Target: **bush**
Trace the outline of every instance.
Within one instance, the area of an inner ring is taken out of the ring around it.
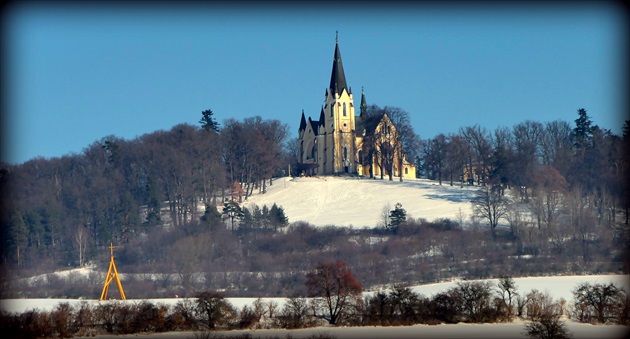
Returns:
[[[537,321],[542,318],[554,316],[559,316],[560,312],[560,306],[556,303],[554,303],[553,298],[547,292],[543,293],[535,289],[526,295],[525,299],[525,303],[526,317],[532,320]]]
[[[293,298],[288,298],[283,308],[279,317],[281,327],[290,329],[295,328],[300,328],[305,327],[306,321],[306,317],[309,309],[309,305],[307,299],[298,297],[291,297]]]
[[[532,338],[547,339],[563,339],[571,337],[565,324],[561,321],[557,315],[544,315],[536,320],[529,323],[525,325],[526,334]]]
[[[212,330],[219,326],[228,326],[236,317],[237,313],[232,304],[225,300],[224,295],[220,293],[212,291],[207,291],[197,294],[197,311],[201,318],[203,318],[208,329]]]

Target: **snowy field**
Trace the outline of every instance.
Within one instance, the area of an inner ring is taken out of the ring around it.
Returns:
[[[518,318],[513,323],[503,324],[464,324],[420,325],[396,327],[321,327],[289,331],[279,329],[248,331],[255,338],[287,338],[288,333],[292,338],[306,338],[323,334],[329,335],[339,338],[526,338],[524,331],[524,322]],[[606,284],[611,283],[630,291],[630,275],[589,275],[582,276],[538,277],[515,278],[518,292],[525,294],[534,289],[548,293],[555,299],[563,298],[569,302],[573,299],[571,291],[581,282]],[[43,311],[53,310],[61,302],[67,302],[72,305],[77,305],[84,302],[94,305],[98,304],[98,300],[54,299],[9,299],[0,301],[0,309],[10,312],[20,313],[35,309]],[[565,319],[568,328],[574,338],[625,338],[629,328],[622,326],[581,324]],[[457,281],[443,283],[414,286],[413,290],[428,297],[456,286]],[[194,333],[188,332],[171,332],[146,335],[129,335],[156,338],[194,338]],[[251,305],[256,298],[228,298],[230,302],[239,309],[246,305]],[[152,299],[150,301],[156,304],[173,305],[184,299],[178,298]],[[275,300],[281,307],[284,303],[284,298],[263,298],[264,301]],[[229,331],[222,334],[233,336],[240,334],[244,331]],[[127,336],[99,336],[99,338],[115,338]],[[497,279],[490,279],[491,283],[496,284]],[[131,300],[126,302],[138,302],[142,300]],[[375,293],[371,291],[364,294]]]
[[[272,329],[266,330],[250,330],[216,331],[227,338],[234,337],[248,333],[254,338],[301,338],[316,338],[321,335],[341,339],[373,339],[394,338],[398,339],[425,338],[471,338],[498,339],[529,338],[524,332],[525,323],[517,319],[514,323],[494,324],[457,324],[421,325],[390,327],[371,326],[367,327],[319,327],[295,330]],[[577,339],[589,339],[628,338],[628,327],[616,325],[594,325],[577,323],[570,321],[565,321],[572,338]],[[195,338],[195,332],[168,332],[164,333],[127,335],[110,335],[96,336],[101,339],[111,339],[131,337],[150,338]]]
[[[626,291],[630,291],[630,276],[626,275],[585,275],[581,276],[559,276],[514,278],[518,293],[525,294],[534,289],[548,293],[555,299],[563,298],[569,302],[573,299],[572,291],[580,282],[608,284],[613,283],[619,287],[623,287]],[[20,313],[35,309],[47,311],[51,311],[61,302],[67,302],[74,305],[85,302],[96,305],[99,300],[87,299],[5,299],[0,301],[0,309],[9,312]],[[413,286],[414,291],[427,297],[431,297],[437,293],[445,291],[456,286],[458,281],[447,282],[432,284]],[[231,303],[239,309],[246,305],[251,305],[257,298],[227,298]],[[173,305],[184,298],[149,299],[156,304],[160,303],[169,305]],[[264,301],[275,300],[282,308],[285,298],[263,298]],[[490,279],[486,280],[470,280],[473,281],[489,281],[496,286],[497,279]],[[365,295],[375,293],[375,291],[365,291]],[[138,300],[128,299],[129,302],[142,301]]]
[[[391,211],[396,203],[401,203],[411,218],[423,218],[432,221],[438,218],[446,218],[457,220],[460,215],[467,219],[473,211],[470,201],[478,188],[477,186],[465,186],[461,189],[459,185],[450,186],[446,181],[440,187],[436,181],[424,179],[405,179],[401,184],[396,177],[394,181],[353,177],[328,177],[286,177],[275,180],[272,186],[268,186],[267,194],[255,194],[244,203],[248,208],[255,204],[261,207],[266,204],[269,208],[275,203],[283,208],[290,222],[305,221],[317,226],[333,225],[361,227],[373,227],[379,224],[384,207]]]

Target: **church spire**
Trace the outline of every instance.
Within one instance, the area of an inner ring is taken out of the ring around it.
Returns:
[[[338,40],[338,33],[337,31],[336,40],[336,44],[332,71],[330,85],[331,94],[337,93],[341,94],[345,88],[347,93],[348,91],[346,80],[339,49]]]
[[[302,114],[301,119],[299,130],[300,131],[304,130],[306,127],[306,121],[304,113],[304,110],[302,110]]]
[[[363,116],[367,113],[367,105],[363,87],[362,88],[361,100],[360,105],[360,116],[364,117]]]

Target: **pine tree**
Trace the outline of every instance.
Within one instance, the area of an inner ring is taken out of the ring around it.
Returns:
[[[28,229],[24,221],[22,215],[18,212],[16,212],[12,215],[9,227],[9,238],[7,242],[8,246],[12,257],[13,255],[18,266],[21,266],[24,262],[24,256],[26,252],[26,248],[28,244]]]
[[[234,231],[234,224],[235,220],[241,220],[243,216],[243,213],[241,208],[237,202],[233,201],[229,201],[224,204],[223,213],[224,214],[228,216],[231,220],[231,230]]]
[[[390,221],[388,225],[388,229],[393,232],[395,233],[398,229],[400,225],[404,224],[406,221],[406,211],[402,206],[400,203],[396,203],[394,210],[391,211],[389,217]]]
[[[283,208],[278,206],[277,206],[275,202],[269,212],[269,217],[271,224],[277,232],[277,228],[286,226],[288,223],[288,219],[285,214]]]
[[[202,117],[199,122],[201,124],[201,128],[206,131],[215,132],[219,132],[219,123],[214,119],[213,114],[214,114],[211,109],[207,109],[209,110],[202,111]]]
[[[585,109],[581,107],[578,111],[579,118],[575,120],[576,127],[573,130],[573,137],[575,149],[578,154],[583,154],[584,150],[588,147],[592,139],[593,126],[591,126],[592,122]]]
[[[206,204],[206,208],[204,214],[200,219],[203,225],[205,225],[212,229],[216,228],[221,222],[221,213],[219,213],[216,207],[217,206]]]

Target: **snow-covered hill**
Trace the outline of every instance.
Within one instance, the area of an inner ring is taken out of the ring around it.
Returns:
[[[396,177],[394,181],[353,177],[328,177],[286,177],[275,180],[265,194],[255,194],[243,204],[249,208],[254,205],[271,207],[274,203],[283,207],[290,222],[305,221],[317,226],[332,225],[362,227],[375,227],[381,222],[384,208],[393,209],[396,203],[401,203],[411,218],[424,218],[430,221],[439,218],[448,218],[456,220],[460,217],[468,218],[473,210],[470,201],[479,187],[473,186],[451,186],[445,181],[441,187],[437,182],[424,179],[407,179],[400,183]]]

